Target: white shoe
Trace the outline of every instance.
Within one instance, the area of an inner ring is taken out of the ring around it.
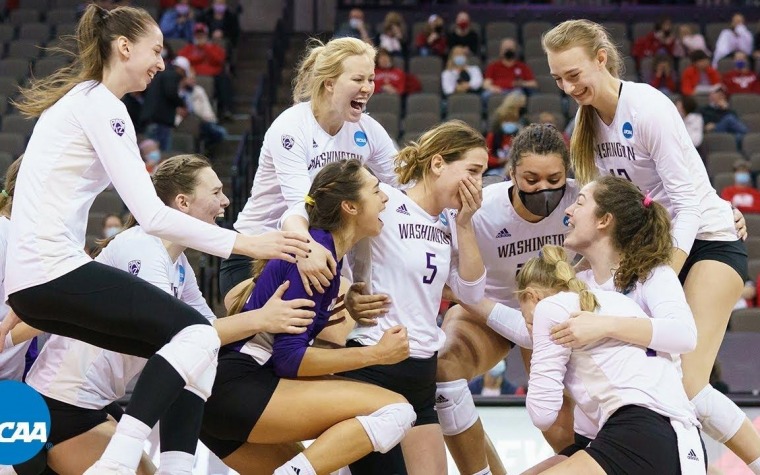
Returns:
[[[136,475],[135,470],[110,460],[99,460],[82,475]]]

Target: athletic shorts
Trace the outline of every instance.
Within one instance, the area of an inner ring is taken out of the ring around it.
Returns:
[[[201,436],[201,441],[222,460],[246,442],[252,430],[268,404],[280,380],[271,367],[261,365],[250,356],[234,351],[228,351],[220,355],[218,364],[216,377],[211,394],[205,405]]]
[[[106,421],[109,413],[118,421],[124,412],[116,402],[102,409],[94,409],[84,408],[70,404],[42,395],[43,398],[49,409],[51,418],[51,426],[48,438],[48,442],[54,446],[65,441],[73,438],[85,433]]]
[[[247,256],[238,254],[232,254],[226,259],[222,260],[219,273],[219,285],[222,297],[226,296],[233,287],[252,276],[252,271],[253,259]]]
[[[748,279],[748,256],[745,244],[743,240],[740,239],[735,241],[713,241],[695,240],[690,253],[686,260],[682,269],[679,275],[679,279],[683,285],[687,276],[693,265],[700,261],[709,260],[721,262],[728,265],[737,272],[745,283]]]
[[[574,442],[570,445],[566,447],[557,454],[562,455],[569,457],[573,455],[577,452],[583,450],[588,446],[592,439],[588,438],[577,433],[574,433]]]
[[[438,424],[438,418],[435,410],[437,354],[428,359],[409,358],[393,365],[376,365],[345,372],[339,375],[352,379],[370,383],[390,390],[404,396],[413,407],[417,415],[415,426],[430,424]],[[347,348],[364,346],[354,340],[349,340],[346,345]]]
[[[610,417],[596,437],[584,450],[610,475],[682,475],[676,434],[668,418],[643,407],[628,405],[620,408]]]

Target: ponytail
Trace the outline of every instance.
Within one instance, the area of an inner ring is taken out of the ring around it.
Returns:
[[[10,164],[6,172],[5,178],[3,185],[2,193],[0,193],[0,214],[10,216],[12,209],[13,198],[15,191],[15,186],[17,177],[23,157],[23,155]]]

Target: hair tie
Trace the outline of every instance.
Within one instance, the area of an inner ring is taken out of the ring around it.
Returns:
[[[6,190],[4,188],[1,192],[0,190],[0,195],[1,195],[6,198],[8,198],[10,197]]]
[[[647,208],[651,205],[652,201],[651,192],[648,190],[645,195],[643,200],[643,204],[645,208]]]
[[[311,206],[315,206],[315,201],[311,196],[307,195],[306,195],[304,199],[304,200],[306,204]]]

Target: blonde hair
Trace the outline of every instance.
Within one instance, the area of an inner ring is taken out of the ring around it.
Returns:
[[[527,98],[523,92],[518,90],[516,90],[507,94],[494,113],[494,126],[498,125],[507,120],[515,122],[520,119],[520,110],[527,105]]]
[[[477,148],[482,148],[487,150],[484,136],[479,132],[461,120],[451,120],[438,125],[425,132],[417,141],[413,141],[399,151],[395,161],[395,170],[400,184],[405,184],[414,180],[418,181],[427,177],[433,156],[441,155],[446,164],[460,160],[467,151]]]
[[[91,2],[87,7],[77,26],[74,38],[77,49],[76,53],[62,48],[54,48],[53,50],[73,57],[73,63],[61,68],[49,76],[32,81],[28,88],[21,88],[21,100],[12,102],[26,117],[38,117],[67,93],[77,84],[87,80],[102,81],[104,70],[113,52],[112,41],[122,36],[135,43],[148,31],[150,26],[157,26],[155,21],[145,9],[129,7],[118,7],[110,11],[104,9]]]
[[[615,78],[620,78],[624,71],[624,63],[620,53],[603,26],[588,20],[569,20],[561,23],[542,35],[542,47],[545,52],[561,52],[577,46],[582,47],[590,58],[595,58],[600,50],[605,50],[607,54],[606,70]],[[594,157],[595,120],[593,107],[589,105],[582,105],[577,116],[575,130],[571,138],[570,152],[577,182],[582,186],[590,182],[598,175]]]
[[[12,208],[13,198],[15,191],[15,187],[16,181],[23,157],[23,153],[19,158],[12,162],[6,171],[5,178],[3,185],[3,192],[5,193],[0,194],[0,213],[10,215]]]
[[[307,50],[298,67],[298,73],[294,80],[293,99],[295,104],[311,100],[314,101],[319,100],[324,90],[324,85],[327,80],[335,79],[343,73],[343,61],[348,57],[360,55],[366,55],[374,65],[376,52],[374,47],[356,38],[344,37],[330,40],[326,44],[315,38],[310,39],[311,46]]]
[[[569,291],[579,294],[580,308],[584,311],[595,311],[599,306],[597,299],[585,283],[578,279],[572,267],[568,261],[565,249],[559,246],[545,245],[537,257],[532,258],[525,263],[517,275],[518,297],[522,297],[528,288],[557,292],[562,291]]]

